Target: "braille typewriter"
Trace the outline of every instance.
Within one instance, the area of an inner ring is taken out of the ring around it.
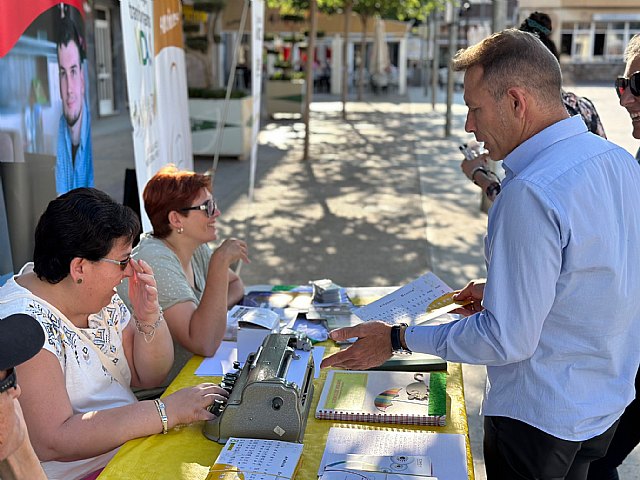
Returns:
[[[218,417],[205,422],[203,434],[208,438],[223,444],[230,437],[270,439],[287,441],[302,442],[313,394],[314,363],[309,340],[296,334],[270,334],[265,339],[258,351],[250,354],[241,369],[238,361],[234,363],[234,372],[225,373],[220,386],[230,393],[226,402],[217,401],[208,409]]]

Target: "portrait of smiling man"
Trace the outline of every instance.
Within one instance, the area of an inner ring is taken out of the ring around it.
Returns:
[[[90,122],[90,116],[85,97],[84,46],[75,24],[68,15],[60,20],[57,45],[57,54],[59,69],[60,95],[62,102],[62,113],[59,124],[56,169],[56,191],[58,195],[79,187],[89,187],[94,185],[94,179]]]

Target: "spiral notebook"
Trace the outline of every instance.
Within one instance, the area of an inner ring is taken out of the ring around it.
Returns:
[[[440,372],[354,371],[329,370],[315,413],[317,419],[413,425],[443,426],[446,422],[446,372]]]

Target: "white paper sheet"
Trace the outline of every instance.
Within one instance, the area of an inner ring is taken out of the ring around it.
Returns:
[[[243,473],[215,476],[219,478],[242,478],[248,480],[262,480],[266,479],[281,480],[292,479],[302,453],[303,444],[281,441],[231,437],[221,451],[213,468],[220,466],[222,472],[226,471],[225,466],[233,466]]]
[[[464,434],[452,434],[417,431],[373,430],[367,430],[360,428],[352,428],[332,427],[327,438],[325,451],[317,474],[321,476],[326,465],[346,454],[392,456],[412,455],[430,457],[433,475],[439,479],[454,480],[468,480],[465,439]]]
[[[233,364],[237,359],[237,342],[231,342],[223,341],[213,357],[205,357],[195,372],[195,376],[221,376],[225,373],[233,370]]]
[[[205,357],[195,372],[195,376],[221,376],[225,373],[233,371],[233,364],[237,359],[237,346],[236,342],[227,342],[223,341],[213,357]],[[318,379],[320,371],[320,366],[324,353],[325,347],[313,347],[313,354],[315,368],[314,371],[314,377]]]
[[[364,321],[375,320],[381,320],[390,324],[405,323],[413,326],[426,320],[426,309],[432,302],[441,296],[453,290],[433,273],[429,272],[415,280],[390,293],[377,301],[355,310],[355,314]]]

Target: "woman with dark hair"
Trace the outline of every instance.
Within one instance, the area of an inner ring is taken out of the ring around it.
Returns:
[[[149,264],[153,269],[157,283],[159,302],[174,342],[176,357],[171,374],[163,384],[168,385],[193,353],[205,356],[212,356],[218,348],[225,334],[227,323],[227,310],[243,298],[244,286],[239,276],[229,269],[235,261],[249,262],[246,242],[234,238],[226,239],[212,252],[207,243],[217,240],[216,222],[220,213],[212,196],[210,176],[187,171],[180,171],[173,164],[164,167],[149,180],[143,192],[144,207],[153,227],[153,233],[142,234],[140,242],[133,251],[133,257]],[[123,298],[128,302],[126,281],[117,289]],[[153,392],[140,392],[136,394],[141,398]]]
[[[158,385],[167,374],[173,361],[171,338],[157,300],[158,295],[152,270],[145,262],[131,259],[132,242],[139,229],[139,222],[134,213],[102,192],[89,188],[79,188],[62,195],[49,203],[36,228],[34,259],[0,289],[0,317],[24,312],[38,320],[45,334],[45,345],[35,356],[17,368],[22,390],[20,401],[33,446],[48,477],[67,480],[95,478],[120,446],[130,439],[164,432],[176,425],[214,418],[206,407],[227,394],[219,387],[210,383],[180,390],[161,400],[137,402],[130,386],[150,387]],[[115,286],[128,277],[133,317],[115,291]]]
[[[595,107],[590,100],[563,89],[561,93],[565,107],[571,116],[577,115],[581,115],[587,127],[591,132],[606,139],[605,131]],[[530,14],[520,25],[519,29],[536,35],[559,61],[560,56],[556,46],[550,36],[552,31],[552,23],[551,18],[547,14],[537,11]]]

